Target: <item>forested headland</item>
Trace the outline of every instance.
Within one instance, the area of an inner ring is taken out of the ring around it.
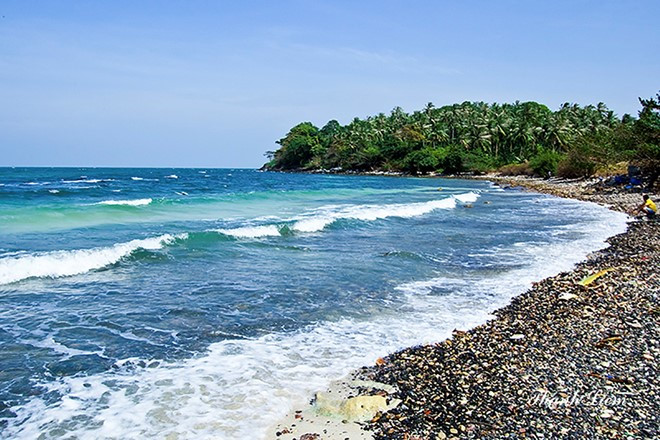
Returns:
[[[295,126],[278,142],[279,149],[265,153],[270,160],[263,168],[270,170],[293,170],[304,171],[327,170],[348,172],[387,171],[420,174],[433,172],[443,174],[498,172],[505,174],[522,174],[544,176],[581,177],[595,175],[609,175],[621,172],[630,164],[638,165],[648,174],[656,174],[660,160],[660,95],[646,99],[639,98],[641,109],[636,117],[628,114],[619,117],[603,103],[583,106],[565,103],[556,112],[537,102],[517,102],[510,104],[472,102],[436,107],[430,102],[422,109],[408,114],[398,107],[387,114],[381,113],[364,119],[356,118],[345,126],[332,119],[320,129],[308,121]]]

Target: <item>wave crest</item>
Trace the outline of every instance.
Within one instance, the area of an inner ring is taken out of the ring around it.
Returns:
[[[241,238],[258,238],[262,237],[286,235],[286,233],[297,232],[309,233],[321,231],[334,222],[343,219],[351,219],[365,221],[373,221],[390,217],[409,218],[423,215],[438,209],[454,209],[457,201],[468,203],[476,201],[479,195],[473,192],[430,201],[404,204],[332,206],[321,208],[306,216],[302,216],[282,221],[288,223],[293,222],[293,224],[248,226],[229,229],[217,229],[212,231],[226,235]]]
[[[0,259],[0,284],[8,284],[31,278],[55,278],[76,275],[102,268],[115,263],[139,249],[152,250],[157,250],[179,238],[185,238],[185,234],[181,236],[176,236],[165,234],[157,237],[145,239],[138,239],[123,243],[119,243],[109,247],[63,251],[56,251],[39,254]]]
[[[276,225],[267,225],[263,226],[252,226],[242,227],[231,229],[218,229],[214,231],[222,234],[239,238],[256,238],[270,236],[277,236],[281,235],[280,230]]]
[[[141,206],[150,204],[153,201],[150,197],[145,199],[125,200],[110,200],[102,201],[95,204],[99,205],[112,205],[135,206]]]
[[[456,207],[456,200],[465,201],[458,198],[463,196],[467,199],[473,198],[475,201],[478,195],[474,193],[469,193],[465,194],[438,200],[405,204],[395,204],[372,206],[374,205],[360,205],[341,208],[337,210],[329,210],[325,213],[298,220],[293,226],[294,230],[302,232],[315,232],[320,231],[337,220],[344,219],[353,219],[365,221],[372,221],[391,217],[408,218],[414,217],[426,214],[438,209],[452,209]]]
[[[461,194],[453,196],[454,198],[460,202],[465,203],[471,203],[475,202],[478,198],[479,196],[480,195],[474,192],[468,192],[470,193]]]

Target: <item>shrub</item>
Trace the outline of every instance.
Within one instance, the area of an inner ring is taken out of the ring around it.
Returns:
[[[590,176],[595,172],[596,164],[589,156],[581,154],[578,150],[571,150],[565,157],[561,159],[557,167],[557,175],[566,178],[577,178]]]
[[[636,150],[634,153],[634,160],[651,160],[660,161],[660,145],[658,145],[647,143],[643,143],[638,145]]]
[[[487,173],[497,169],[497,163],[495,158],[482,151],[466,151],[462,157],[462,161],[463,169],[466,170],[472,171],[478,174]]]
[[[596,176],[605,177],[616,175],[627,174],[629,162],[620,162],[613,164],[609,164],[599,165],[595,167],[594,173]]]
[[[542,147],[539,147],[536,155],[530,159],[529,164],[530,167],[533,171],[533,173],[539,176],[545,177],[551,174],[556,174],[558,165],[562,158],[562,154],[551,149],[547,149]]]
[[[445,174],[455,174],[464,171],[464,158],[465,152],[460,147],[456,146],[450,146],[445,149],[444,156],[441,160],[441,167]]]
[[[406,170],[414,173],[421,172],[427,172],[436,170],[439,166],[442,155],[442,151],[428,147],[423,149],[409,152],[404,159],[404,166]]]
[[[530,166],[528,162],[519,163],[504,165],[498,169],[498,173],[504,176],[513,176],[520,175],[531,176],[534,174],[534,170]]]

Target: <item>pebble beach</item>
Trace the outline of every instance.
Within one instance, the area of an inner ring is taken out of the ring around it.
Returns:
[[[630,222],[628,231],[608,239],[610,247],[594,253],[572,270],[538,282],[529,290],[513,299],[509,305],[492,313],[497,317],[473,329],[456,329],[450,339],[433,344],[409,348],[379,359],[375,365],[363,368],[343,382],[348,399],[363,398],[365,412],[358,421],[341,420],[318,413],[317,396],[308,407],[298,409],[273,430],[273,438],[301,439],[368,438],[383,439],[508,438],[656,438],[660,432],[657,361],[660,357],[660,335],[657,328],[660,315],[660,246],[657,221],[634,220]],[[567,181],[485,176],[503,187],[521,187],[534,191],[598,203],[626,213],[641,202],[641,194],[603,187],[596,181]]]

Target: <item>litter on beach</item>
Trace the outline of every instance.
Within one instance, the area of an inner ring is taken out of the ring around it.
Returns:
[[[595,274],[592,275],[584,278],[577,284],[579,284],[583,286],[587,286],[591,284],[596,280],[607,273],[614,270],[613,268],[609,268],[600,271]]]

